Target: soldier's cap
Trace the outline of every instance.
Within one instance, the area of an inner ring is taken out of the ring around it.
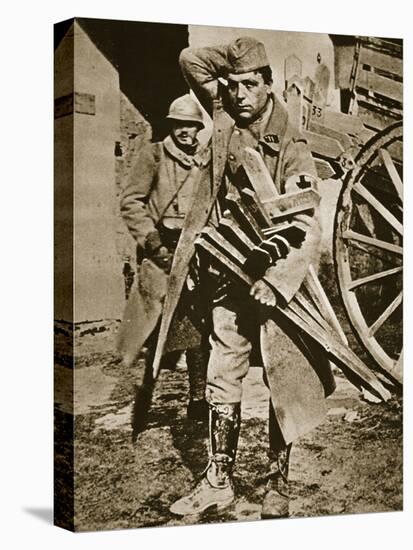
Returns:
[[[198,123],[202,127],[204,127],[203,120],[202,112],[197,102],[188,94],[186,94],[180,97],[179,97],[172,102],[170,106],[168,114],[166,118],[174,120],[194,122]]]
[[[229,73],[240,74],[256,70],[269,65],[269,63],[265,49],[264,44],[253,37],[240,37],[232,41],[228,46],[228,51]]]

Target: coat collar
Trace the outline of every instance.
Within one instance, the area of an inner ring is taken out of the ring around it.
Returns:
[[[209,161],[210,155],[210,150],[206,147],[202,147],[198,142],[197,145],[196,151],[194,155],[190,155],[181,150],[175,143],[169,134],[163,141],[164,148],[171,157],[176,160],[186,168],[190,168],[194,165],[199,166],[205,166]]]
[[[273,106],[274,105],[272,95],[267,102],[260,116],[256,119],[250,124],[246,126],[243,126],[243,128],[247,129],[255,138],[259,140],[262,136],[267,126],[272,114]]]
[[[287,122],[287,113],[286,109],[276,97],[272,93],[271,96],[273,106],[272,111],[269,117],[259,140],[260,143],[275,151],[279,151],[281,141],[285,133]]]

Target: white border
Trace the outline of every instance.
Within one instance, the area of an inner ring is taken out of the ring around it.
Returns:
[[[412,518],[412,484],[411,404],[406,402],[405,445],[405,513],[379,514],[272,522],[244,523],[184,528],[148,529],[74,535],[56,528],[26,511],[31,508],[49,509],[52,503],[52,122],[52,23],[74,16],[263,28],[288,30],[405,37],[405,110],[408,133],[405,146],[406,180],[412,181],[408,152],[413,150],[411,146],[411,39],[411,15],[406,1],[346,0],[339,2],[306,1],[222,0],[154,2],[91,0],[27,2],[13,0],[2,7],[1,54],[2,159],[1,172],[1,256],[2,296],[0,307],[2,345],[1,350],[1,474],[0,493],[3,548],[41,547],[45,550],[51,548],[122,548],[251,548],[263,545],[269,548],[368,549],[406,548]],[[406,337],[406,395],[410,394],[412,377],[409,373],[410,346]],[[407,284],[411,263],[406,259],[406,292],[410,294]],[[406,215],[406,233],[411,222]],[[412,195],[407,185],[406,199]]]

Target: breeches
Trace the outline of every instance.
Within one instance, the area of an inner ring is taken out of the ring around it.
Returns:
[[[237,403],[241,401],[242,393],[242,381],[249,371],[251,352],[253,348],[253,343],[259,342],[259,310],[251,298],[246,294],[237,299],[226,297],[212,309],[212,329],[210,337],[210,354],[207,373],[207,400],[212,403]]]

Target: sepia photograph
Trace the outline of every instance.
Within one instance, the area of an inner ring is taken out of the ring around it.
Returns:
[[[54,25],[54,524],[67,530],[81,532],[403,511],[403,39],[355,34],[337,34],[75,17]]]

